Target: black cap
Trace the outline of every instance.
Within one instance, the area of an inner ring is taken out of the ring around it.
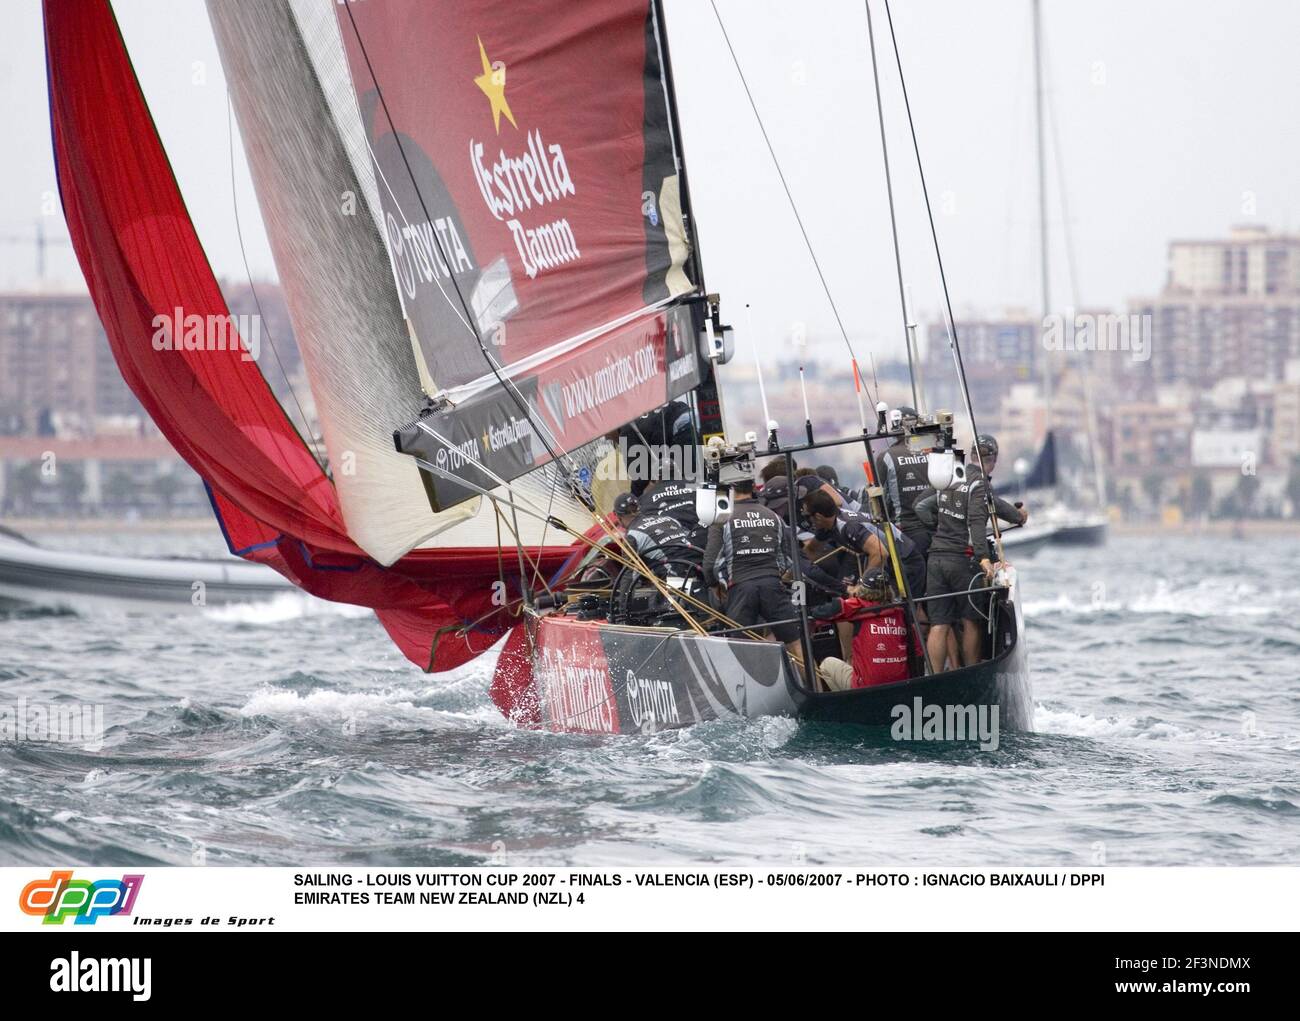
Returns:
[[[872,589],[878,589],[886,587],[886,576],[882,568],[875,568],[867,571],[860,580],[860,584],[865,588]]]
[[[616,497],[613,507],[614,513],[621,516],[638,513],[639,509],[639,502],[635,496],[629,492],[625,492]]]
[[[834,486],[838,486],[838,475],[835,468],[829,465],[821,465],[816,468],[816,474],[824,481]]]
[[[819,490],[825,480],[819,475],[809,475],[799,477],[796,481],[796,489],[801,500],[811,492]]]
[[[999,450],[998,443],[995,437],[991,434],[980,434],[977,438],[977,448],[980,454],[986,456],[997,457]]]
[[[906,406],[901,406],[896,409],[898,412],[901,419],[911,419],[915,420],[919,417],[916,409]]]

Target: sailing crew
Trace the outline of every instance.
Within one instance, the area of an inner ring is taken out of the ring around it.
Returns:
[[[861,511],[863,505],[860,497],[840,485],[836,469],[830,465],[822,465],[815,468],[815,473],[839,499],[842,503],[857,511]]]
[[[697,486],[687,479],[668,478],[652,484],[640,496],[640,504],[653,513],[669,517],[678,522],[687,532],[692,544],[702,549],[707,539],[707,529],[700,527],[696,504]]]
[[[759,473],[763,484],[759,499],[762,504],[775,512],[783,522],[787,520],[788,501],[791,487],[786,456],[782,456],[769,461]]]
[[[626,530],[626,540],[648,564],[654,564],[664,561],[670,548],[675,555],[688,552],[688,532],[676,519],[655,512],[649,508],[643,511],[639,500],[630,491],[619,496],[615,502],[615,513],[620,523]]]
[[[983,624],[992,605],[988,597],[971,594],[979,581],[984,588],[996,572],[988,549],[989,497],[999,518],[1018,525],[1028,520],[1028,513],[993,494],[990,476],[997,464],[998,444],[992,435],[980,434],[976,444],[979,457],[967,461],[964,482],[917,501],[913,508],[918,520],[934,530],[928,555],[927,592],[943,597],[929,600],[930,631],[926,643],[933,670],[943,670],[945,661],[952,659],[949,636],[961,621],[960,663],[952,662],[951,667],[974,665],[982,659]]]
[[[885,532],[864,514],[846,507],[837,507],[830,495],[819,489],[807,495],[804,500],[804,507],[818,536],[830,539],[857,555],[865,557],[867,569],[883,568],[889,563],[888,544]],[[925,592],[925,560],[915,545],[897,526],[891,523],[892,538],[909,595],[915,598]],[[861,577],[867,574],[865,570],[858,572]]]
[[[725,613],[739,625],[750,628],[766,625],[776,639],[784,643],[798,666],[803,662],[800,648],[801,630],[789,592],[781,580],[790,565],[787,524],[771,509],[754,499],[752,480],[741,480],[732,486],[733,503],[730,519],[710,526],[704,560],[705,577],[711,582],[725,587]]]
[[[830,691],[839,691],[907,680],[912,674],[909,652],[920,654],[919,642],[913,638],[913,649],[908,649],[908,629],[902,608],[897,606],[880,609],[894,600],[883,571],[871,572],[843,598],[837,598],[809,608],[809,615],[815,619],[831,621],[849,627],[851,635],[850,646],[843,659],[827,655],[819,665],[820,676]]]
[[[928,473],[928,450],[912,449],[905,436],[876,456],[875,462],[877,479],[884,490],[890,517],[919,549],[923,556],[927,553],[931,539],[931,533],[916,516],[914,509],[916,503],[932,493]],[[898,408],[905,431],[917,422],[917,412],[909,407]]]
[[[630,464],[634,459],[634,448],[643,448],[644,454],[638,459],[649,468],[650,477],[633,479],[631,483],[631,492],[639,498],[654,478],[672,477],[673,453],[698,444],[698,438],[692,409],[686,401],[677,399],[640,416],[622,428],[619,433],[628,451],[627,459]]]

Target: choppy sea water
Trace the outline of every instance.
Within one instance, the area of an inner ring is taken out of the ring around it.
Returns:
[[[268,604],[206,609],[171,617],[14,611],[0,614],[0,706],[73,700],[103,706],[106,731],[102,748],[25,741],[0,743],[0,864],[621,865],[694,863],[848,865],[1129,865],[1293,863],[1300,843],[1300,557],[1294,536],[1236,541],[1225,538],[1114,538],[1104,550],[1049,548],[1021,564],[1037,713],[1035,734],[1003,734],[997,751],[927,744],[903,745],[851,728],[774,719],[708,725],[650,736],[602,738],[519,731],[502,720],[486,694],[493,654],[447,676],[423,675],[401,658],[370,613],[289,593]],[[101,552],[212,553],[221,549],[215,536],[37,536],[48,545]]]

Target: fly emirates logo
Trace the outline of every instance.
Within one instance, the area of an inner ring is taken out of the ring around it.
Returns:
[[[469,154],[474,175],[488,209],[497,220],[504,222],[510,231],[528,278],[581,258],[577,242],[567,218],[546,219],[546,215],[526,215],[577,194],[560,145],[545,142],[539,129],[525,132],[524,146],[509,153],[501,146],[494,158],[485,152],[485,145],[471,137]],[[505,95],[506,69],[502,61],[490,62],[480,38],[479,44],[482,72],[474,81],[490,102],[496,133],[500,134],[502,116],[519,129]]]

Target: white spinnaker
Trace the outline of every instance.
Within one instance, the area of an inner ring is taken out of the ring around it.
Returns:
[[[392,432],[415,419],[424,403],[424,390],[399,300],[384,236],[377,228],[378,186],[348,72],[332,0],[207,0],[262,213],[313,394],[347,529],[353,540],[376,561],[389,565],[414,547],[492,547],[511,538],[488,503],[477,499],[438,514],[431,511],[415,459],[394,450]],[[543,508],[581,531],[591,526],[590,515],[568,495],[555,467],[547,467],[513,483],[518,499]],[[518,518],[519,539],[526,545],[566,544],[570,539],[532,516]]]

